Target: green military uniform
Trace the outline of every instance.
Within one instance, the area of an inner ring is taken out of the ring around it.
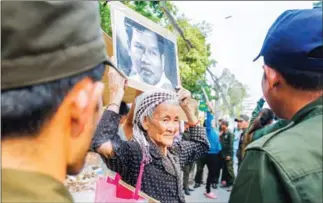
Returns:
[[[252,137],[252,141],[256,140],[262,137],[263,136],[275,131],[287,125],[288,125],[289,122],[290,121],[281,119],[282,120],[279,120],[275,123],[271,125],[266,126],[254,132]],[[251,117],[249,125],[246,131],[247,133],[251,127],[261,111],[265,102],[265,101],[262,97],[257,103],[257,105],[253,112],[252,113],[252,117]]]
[[[233,166],[233,148],[234,138],[234,134],[228,131],[227,132],[222,134],[220,138],[222,149],[221,153],[223,160],[223,179],[226,180],[227,184],[228,185],[232,185],[234,181],[235,178]],[[227,155],[231,157],[230,160],[226,160]]]
[[[238,162],[238,168],[239,170],[242,161],[243,155],[243,140],[246,134],[247,129],[244,129],[241,134],[240,137],[238,149],[236,153],[236,155]]]
[[[34,172],[30,172],[12,169],[2,169],[2,202],[57,202],[73,202],[72,197],[69,192],[62,183],[47,175],[39,173]]]
[[[111,61],[107,58],[104,40],[100,26],[99,6],[97,2],[85,1],[87,2],[65,1],[3,1],[1,4],[1,42],[1,70],[2,74],[1,81],[1,91],[10,91],[14,89],[51,82],[86,72],[103,63],[111,65]],[[68,191],[61,182],[39,172],[31,172],[18,169],[2,168],[2,202],[73,202],[72,198]],[[57,88],[58,93],[62,90]],[[3,135],[2,140],[5,139]]]
[[[257,103],[257,105],[255,109],[253,110],[252,115],[250,120],[249,125],[246,131],[248,132],[251,127],[253,124],[255,120],[258,116],[262,109],[264,105],[265,101],[262,97]]]
[[[266,126],[265,127],[255,131],[253,134],[252,139],[252,141],[254,141],[270,133],[282,128],[283,127],[288,125],[290,121],[282,119],[280,121],[279,119],[276,123]]]
[[[288,125],[250,144],[247,148],[246,155],[239,171],[239,174],[235,182],[230,198],[229,203],[260,203],[264,202],[273,203],[300,202],[322,202],[322,173],[323,169],[322,154],[322,139],[323,107],[323,100],[321,96],[319,99],[303,108],[293,117]]]
[[[105,44],[100,25],[99,7],[98,2],[60,1],[2,1],[1,4],[2,21],[1,26],[1,70],[2,74],[1,81],[1,91],[6,90],[49,82],[76,75],[92,69],[97,65],[104,62],[111,65],[111,61],[107,57],[105,49]]]

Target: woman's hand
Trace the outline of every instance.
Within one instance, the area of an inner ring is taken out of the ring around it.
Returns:
[[[187,90],[183,88],[179,88],[179,91],[177,93],[178,99],[180,103],[180,106],[184,109],[189,109],[189,104],[191,97],[191,93]]]
[[[120,104],[124,95],[124,90],[126,82],[126,79],[118,73],[115,69],[110,67],[108,73],[108,79],[109,83],[108,87],[109,97],[108,109],[116,112],[117,113],[119,112]]]
[[[178,98],[180,105],[182,108],[188,119],[189,126],[190,125],[196,125],[198,122],[198,120],[196,116],[195,115],[196,108],[192,105],[190,105],[191,95],[191,93],[187,90],[181,87],[178,87],[179,91],[177,93]]]

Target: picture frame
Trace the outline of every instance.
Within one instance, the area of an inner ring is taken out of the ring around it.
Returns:
[[[118,68],[127,75],[128,85],[130,87],[141,91],[145,91],[155,89],[164,89],[173,90],[176,86],[180,85],[180,79],[177,50],[177,36],[170,31],[122,4],[122,3],[113,1],[109,3],[111,14],[111,19],[113,47],[113,60]]]

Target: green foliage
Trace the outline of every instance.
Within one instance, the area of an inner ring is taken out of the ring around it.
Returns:
[[[229,87],[228,91],[228,95],[231,106],[235,106],[239,104],[241,101],[246,95],[246,90],[242,83],[235,81],[235,83],[230,87]]]
[[[181,82],[183,87],[189,90],[193,93],[201,93],[201,89],[197,82],[204,79],[207,66],[208,67],[215,62],[209,57],[211,56],[210,45],[206,43],[206,36],[211,30],[209,25],[204,22],[193,25],[187,18],[183,17],[177,20],[177,24],[182,29],[187,40],[189,40],[195,48],[189,49],[186,43],[180,35],[177,40],[178,54]],[[170,22],[165,13],[162,7],[163,5],[173,16],[177,16],[178,9],[170,1],[121,1],[127,6],[153,21],[172,31],[176,31],[174,27]],[[110,13],[109,5],[103,6],[104,2],[100,2],[101,25],[103,30],[109,35],[112,36]],[[207,88],[205,88],[207,92],[211,91]]]
[[[247,95],[247,91],[243,84],[240,83],[228,69],[225,69],[219,78],[213,75],[213,84],[208,84],[206,80],[206,69],[215,65],[216,61],[211,58],[211,46],[206,42],[206,38],[212,30],[209,24],[203,22],[196,24],[192,24],[189,19],[183,16],[177,18],[176,22],[170,20],[165,13],[165,8],[173,16],[177,16],[178,10],[171,2],[167,1],[122,1],[122,3],[139,13],[175,33],[180,28],[183,32],[185,39],[189,41],[194,47],[190,49],[187,43],[179,33],[178,35],[177,42],[178,56],[180,72],[180,77],[182,86],[190,91],[195,99],[202,100],[206,100],[201,88],[202,86],[205,90],[209,100],[215,100],[222,101],[223,106],[219,108],[232,117],[241,113],[242,109],[242,101]],[[102,28],[108,35],[112,35],[110,12],[109,5],[103,6],[105,1],[100,3],[101,24]],[[322,6],[322,0],[312,5],[314,6]]]
[[[108,5],[106,5],[104,6],[105,1],[100,1],[99,5],[101,20],[101,28],[110,36],[112,36],[111,19],[110,16],[110,9]]]
[[[207,80],[198,80],[197,82],[197,86],[200,88],[192,94],[194,99],[206,101],[206,99],[203,92],[202,87],[205,91],[207,96],[210,101],[212,100],[216,100],[220,99],[216,96],[218,95],[214,95],[216,92],[214,88],[205,81]]]
[[[182,28],[185,36],[187,40],[188,40],[193,44],[194,48],[190,49],[187,46],[185,41],[179,36],[177,42],[178,49],[178,53],[180,72],[181,81],[183,87],[189,90],[193,93],[197,93],[201,91],[200,85],[196,82],[205,79],[206,68],[210,66],[214,61],[209,57],[211,56],[210,45],[206,43],[206,38],[203,32],[199,26],[201,24],[192,25],[187,18],[182,18],[177,21],[178,25]],[[174,28],[170,27],[171,31]]]
[[[231,117],[238,115],[241,113],[243,100],[247,97],[247,90],[245,86],[235,78],[234,74],[233,74],[228,70],[230,69],[224,69],[222,74],[219,79],[219,81],[221,86],[221,90],[226,98],[227,102],[228,102],[228,106],[226,106],[226,109]]]
[[[160,1],[122,1],[125,5],[151,20],[164,26],[168,25],[169,24],[169,20],[166,16],[161,6],[162,3],[168,10],[172,15],[176,15],[177,11],[177,9],[171,2],[167,1],[162,2]]]
[[[161,20],[162,16],[162,11],[161,11],[157,9],[158,1],[130,1],[128,2],[122,2],[126,5],[132,9],[136,11],[144,16],[157,23]]]
[[[200,111],[202,111],[206,112],[208,109],[208,107],[205,101],[200,101],[199,108]]]

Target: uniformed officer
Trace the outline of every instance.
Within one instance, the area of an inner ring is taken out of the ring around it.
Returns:
[[[221,156],[222,154],[223,164],[223,171],[222,169],[223,174],[223,178],[226,182],[226,184],[221,186],[221,187],[225,187],[230,188],[235,180],[235,176],[233,166],[233,150],[234,134],[230,132],[228,127],[229,125],[228,121],[223,120],[221,124],[221,130],[220,139],[222,147]]]
[[[100,81],[105,69],[105,64],[111,64],[106,57],[105,45],[100,26],[98,2],[92,1],[80,2],[72,1],[2,1],[1,6],[1,74],[1,113],[2,177],[2,202],[73,202],[72,197],[63,184],[67,174],[73,175],[78,173],[83,167],[85,156],[89,148],[99,117],[100,108],[99,101],[102,97],[103,85]]]
[[[237,156],[238,162],[238,167],[239,169],[242,160],[243,150],[244,150],[243,147],[244,147],[243,143],[246,132],[249,125],[249,116],[245,115],[246,114],[242,114],[237,118],[235,119],[235,123],[236,121],[238,125],[238,129],[242,130],[242,132],[239,138],[238,148],[236,156]]]
[[[229,203],[282,203],[291,202],[295,203],[308,202],[322,202],[322,176],[323,166],[322,145],[323,101],[322,97],[323,91],[323,51],[322,28],[322,8],[315,9],[289,10],[280,15],[268,32],[259,56],[263,56],[265,65],[263,66],[264,72],[262,82],[262,89],[267,102],[275,114],[279,117],[290,121],[288,125],[257,140],[248,145],[247,150],[232,191]]]

